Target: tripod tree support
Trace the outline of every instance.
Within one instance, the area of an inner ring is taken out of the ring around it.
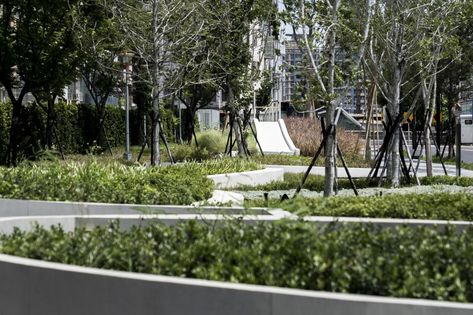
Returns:
[[[335,124],[331,124],[326,131],[325,122],[323,118],[321,120],[323,139],[318,148],[314,156],[299,185],[296,190],[296,191],[293,197],[294,198],[299,194],[305,183],[310,173],[322,151],[325,146],[326,141],[329,134],[334,133],[337,124],[340,116],[341,110],[340,108],[337,108],[337,113],[335,121]],[[358,196],[358,192],[355,185],[348,168],[342,153],[338,144],[337,143],[336,148],[346,172],[352,187],[356,196]]]

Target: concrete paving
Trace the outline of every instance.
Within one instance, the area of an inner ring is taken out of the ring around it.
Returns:
[[[305,173],[308,167],[309,166],[277,165],[265,165],[266,168],[282,168],[284,171],[284,173]],[[369,168],[349,168],[349,171],[352,177],[356,178],[360,178],[367,177],[371,169]],[[439,176],[446,175],[441,164],[435,163],[433,165],[433,172],[435,176]],[[424,177],[427,175],[426,170],[426,165],[425,161],[421,161],[418,171],[418,177]],[[311,175],[319,175],[324,176],[325,172],[324,167],[314,166],[311,171]],[[456,176],[456,169],[454,165],[446,165],[447,174],[450,176]],[[346,178],[347,176],[344,167],[338,167],[337,170],[339,178]],[[473,177],[473,171],[461,169],[461,176],[468,177]],[[416,166],[417,161],[414,159],[414,163]]]

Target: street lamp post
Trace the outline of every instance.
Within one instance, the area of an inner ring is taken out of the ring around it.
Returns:
[[[461,176],[461,115],[462,111],[461,107],[458,103],[454,105],[453,111],[455,118],[455,130],[456,153],[455,151],[456,157],[456,176],[459,177]]]
[[[126,53],[122,55],[122,62],[124,66],[125,70],[125,107],[125,152],[123,156],[124,160],[131,161],[132,155],[130,149],[130,123],[129,112],[130,106],[129,87],[128,70],[130,63],[129,59],[133,56]]]

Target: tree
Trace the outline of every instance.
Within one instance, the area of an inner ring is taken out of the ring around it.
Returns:
[[[9,145],[6,160],[8,164],[17,165],[20,150],[24,147],[23,137],[26,133],[23,101],[28,92],[33,92],[41,100],[48,99],[48,145],[51,145],[51,137],[53,121],[53,107],[55,96],[59,95],[62,87],[72,80],[79,55],[75,48],[76,44],[72,29],[73,17],[78,11],[80,3],[79,1],[20,1],[3,1],[0,8],[0,82],[6,90],[12,104],[12,114]],[[20,93],[14,93],[17,88]]]
[[[427,158],[431,161],[430,147],[430,124],[432,120],[436,97],[436,76],[439,71],[438,64],[443,54],[450,30],[449,21],[454,6],[460,2],[456,1],[426,1],[402,0],[398,1],[376,1],[374,6],[375,12],[370,40],[370,45],[365,64],[382,96],[386,100],[387,128],[384,142],[376,163],[378,169],[384,160],[387,159],[387,175],[393,188],[400,185],[400,125],[403,120],[401,112],[401,104],[409,98],[414,99],[408,110],[408,114],[414,110],[421,95],[428,114],[424,132],[427,145]],[[427,172],[431,174],[431,162]]]
[[[371,14],[367,15],[366,19],[359,19],[364,22],[363,27],[354,30],[355,38],[350,41],[351,45],[342,45],[341,39],[347,37],[347,23],[354,22],[344,15],[348,12],[348,1],[344,3],[340,0],[328,0],[324,1],[312,0],[284,0],[285,9],[283,19],[286,23],[292,25],[294,36],[301,52],[303,53],[306,64],[307,83],[310,91],[305,97],[312,97],[311,103],[317,103],[325,105],[327,111],[325,119],[326,124],[325,145],[325,180],[324,195],[329,196],[334,193],[335,173],[336,138],[335,127],[335,111],[338,105],[335,87],[346,84],[350,77],[346,75],[344,79],[340,75],[341,62],[336,60],[336,55],[344,52],[347,56],[355,56],[355,62],[345,71],[350,73],[352,69],[358,68],[365,49],[368,31],[371,19]],[[368,12],[372,3],[367,0]]]
[[[81,7],[81,11],[83,15],[87,16],[87,19],[81,23],[76,23],[76,30],[80,45],[80,49],[85,56],[83,62],[80,66],[80,72],[83,80],[92,98],[97,114],[97,137],[96,141],[99,146],[103,146],[107,145],[111,154],[111,148],[108,139],[106,129],[104,124],[105,120],[107,101],[124,77],[123,70],[124,65],[120,63],[126,53],[126,49],[124,37],[120,32],[116,23],[105,6],[106,3],[101,0],[87,0]]]
[[[439,68],[446,70],[441,72],[437,76],[437,82],[439,98],[437,102],[437,112],[443,112],[447,122],[447,141],[449,146],[448,153],[449,158],[454,157],[455,129],[455,123],[452,111],[455,104],[459,102],[459,94],[469,91],[473,88],[473,21],[470,17],[473,13],[473,3],[467,0],[455,14],[454,19],[456,27],[454,30],[454,37],[458,40],[457,44],[460,50],[459,57],[448,56],[439,61]],[[437,132],[437,139],[440,144],[440,131],[438,127]],[[440,107],[445,105],[445,109]]]
[[[200,34],[200,26],[204,22],[189,17],[203,4],[199,1],[189,1],[177,0],[169,1],[149,0],[145,1],[131,0],[115,0],[108,4],[115,21],[126,37],[130,51],[139,59],[142,67],[142,75],[138,80],[148,85],[152,92],[152,144],[151,165],[160,165],[160,153],[159,149],[160,137],[160,107],[168,93],[173,81],[174,66],[172,56],[177,52],[176,47],[190,47],[184,43],[195,42]]]
[[[249,0],[232,0],[228,1],[216,0],[209,0],[206,10],[209,21],[209,28],[208,33],[213,40],[212,46],[215,52],[213,61],[216,65],[217,77],[221,79],[222,88],[227,91],[227,103],[226,107],[230,120],[229,149],[230,154],[235,138],[240,156],[246,155],[248,151],[244,134],[244,127],[240,113],[247,117],[249,110],[249,105],[252,101],[254,88],[253,84],[261,79],[265,69],[264,64],[265,45],[269,37],[277,39],[278,29],[278,23],[276,13],[276,7],[272,0],[261,0],[257,1]]]
[[[376,79],[376,84],[383,97],[387,102],[386,110],[387,116],[387,127],[383,153],[378,156],[377,165],[379,166],[386,157],[387,163],[387,175],[393,187],[398,187],[400,183],[400,152],[399,148],[400,140],[399,125],[401,121],[400,108],[401,103],[410,93],[401,94],[401,88],[410,79],[405,77],[407,72],[416,62],[415,57],[420,49],[418,44],[422,39],[421,25],[424,17],[423,10],[425,4],[412,0],[388,1],[375,1],[374,8],[375,12],[372,22],[373,26],[370,39],[370,45],[365,64],[372,77]]]
[[[439,68],[439,61],[446,58],[453,59],[458,59],[458,39],[455,35],[457,22],[456,18],[461,11],[460,2],[454,0],[452,1],[440,1],[424,8],[425,17],[422,31],[425,35],[420,45],[420,53],[418,56],[418,66],[420,69],[421,87],[425,111],[425,120],[423,133],[424,137],[425,151],[427,170],[427,176],[433,177],[431,139],[431,127],[435,111],[437,109],[436,102],[438,101],[437,82],[437,75],[449,67]],[[441,123],[439,118],[437,124]]]

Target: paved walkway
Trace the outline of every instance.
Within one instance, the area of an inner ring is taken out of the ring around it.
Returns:
[[[283,168],[285,173],[304,173],[307,169],[308,165],[306,166],[300,166],[278,165],[266,165],[266,167],[271,168]],[[350,173],[352,177],[356,178],[360,178],[367,177],[371,169],[369,168],[349,168]],[[433,169],[434,175],[445,175],[444,171],[441,164],[433,163]],[[426,168],[425,161],[421,161],[418,172],[418,176],[422,177],[426,176]],[[317,166],[312,168],[311,173],[313,175],[324,175],[325,173],[324,167],[319,167]],[[445,165],[449,176],[456,176],[456,169],[454,165]],[[473,177],[473,171],[462,169],[461,172],[461,176],[466,177]],[[337,167],[338,177],[348,177],[343,167]],[[418,163],[415,160],[414,163]]]

